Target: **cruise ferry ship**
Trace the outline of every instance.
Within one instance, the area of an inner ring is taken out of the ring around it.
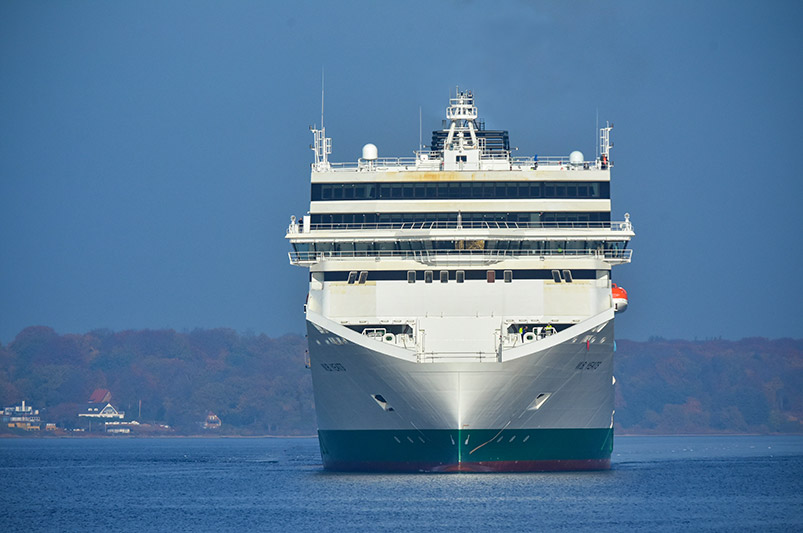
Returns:
[[[612,283],[611,268],[632,260],[628,242],[635,235],[627,213],[621,221],[611,221],[610,180],[610,124],[599,130],[599,155],[589,161],[578,150],[565,157],[513,157],[507,131],[486,129],[478,115],[472,92],[457,90],[449,102],[442,128],[433,132],[430,146],[407,158],[379,158],[377,147],[366,143],[357,162],[330,163],[331,143],[323,128],[311,128],[314,136],[310,210],[303,218],[292,217],[286,237],[291,244],[290,263],[311,269],[305,312],[320,446],[324,469],[346,471],[470,472],[608,469],[613,445],[614,389],[614,315],[627,307],[627,293]]]

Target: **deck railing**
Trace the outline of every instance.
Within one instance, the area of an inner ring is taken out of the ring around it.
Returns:
[[[463,229],[472,230],[476,229],[503,230],[514,229],[599,229],[615,231],[632,231],[632,224],[627,220],[620,222],[512,222],[482,221],[468,222],[446,221],[403,222],[393,223],[322,223],[309,225],[310,231],[373,230],[456,230]],[[303,233],[303,227],[297,223],[290,226],[287,233]]]
[[[327,171],[375,170],[393,169],[413,171],[417,170],[428,171],[432,170],[433,166],[439,166],[442,161],[440,152],[422,151],[418,157],[392,157],[344,162],[327,162]],[[567,156],[523,156],[511,157],[508,151],[502,153],[489,151],[481,155],[480,166],[485,162],[509,161],[511,170],[545,169],[550,170],[584,170],[603,169],[613,165],[612,161],[604,164],[600,161],[584,161],[578,164],[572,165]],[[319,170],[315,163],[311,163],[313,170]]]
[[[423,262],[475,261],[498,261],[515,258],[550,257],[596,257],[607,261],[622,262],[630,262],[633,251],[628,249],[618,250],[489,250],[466,249],[462,250],[391,250],[312,252],[289,252],[290,262],[294,264],[311,263],[332,259],[384,258],[393,259],[411,259]]]
[[[366,169],[402,168],[406,170],[415,170],[417,158],[413,157],[397,157],[393,158],[381,158],[374,160],[363,160],[348,162],[329,162],[331,170],[343,170]]]

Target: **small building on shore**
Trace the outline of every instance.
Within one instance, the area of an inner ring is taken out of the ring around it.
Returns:
[[[222,423],[219,417],[215,413],[209,412],[206,418],[202,424],[203,429],[212,430],[221,428]]]
[[[88,419],[90,432],[92,427],[92,421],[100,422],[121,421],[125,419],[125,412],[119,410],[110,403],[111,397],[111,393],[106,389],[95,389],[86,405],[78,415],[81,418]],[[108,428],[105,424],[103,427]]]
[[[26,404],[25,400],[22,400],[21,404],[16,406],[6,407],[3,409],[2,420],[6,424],[8,428],[17,429],[23,429],[29,431],[37,431],[41,429],[41,418],[38,409],[33,409],[32,406]]]

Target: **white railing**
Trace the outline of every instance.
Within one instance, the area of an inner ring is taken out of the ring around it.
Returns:
[[[447,221],[436,221],[393,223],[323,223],[310,225],[310,231],[336,231],[367,230],[436,230],[440,229],[451,230],[464,229],[468,230],[483,229],[495,230],[522,229],[599,229],[615,231],[632,231],[632,226],[628,219],[621,222],[503,222],[487,221],[467,222]],[[288,233],[302,233],[302,227],[298,224],[291,224]]]
[[[394,158],[382,158],[374,160],[361,160],[354,162],[345,162],[329,163],[332,170],[374,169],[397,168],[406,168],[415,169],[417,160],[415,157],[398,157]]]
[[[633,251],[628,249],[618,250],[498,250],[467,249],[465,250],[407,250],[336,251],[328,252],[317,251],[311,252],[289,252],[289,259],[292,264],[312,263],[330,259],[386,258],[393,259],[411,259],[421,262],[433,262],[455,260],[475,260],[498,261],[511,258],[548,257],[596,257],[607,261],[624,262],[630,262]]]
[[[433,165],[439,165],[442,161],[438,152],[424,151],[415,153],[427,156],[426,158],[416,157],[397,157],[381,158],[374,160],[361,160],[349,162],[328,162],[327,170],[334,171],[369,170],[383,170],[392,169],[416,171],[414,170],[431,171]],[[491,151],[481,154],[480,165],[485,161],[494,162],[508,160],[511,165],[511,169],[520,170],[532,169],[567,170],[588,170],[612,167],[614,163],[608,162],[606,166],[599,161],[585,161],[577,165],[571,165],[568,157],[562,156],[529,156],[511,157],[509,152],[500,153]],[[312,163],[313,170],[318,170],[316,164]]]
[[[550,169],[559,169],[564,170],[568,169],[575,170],[587,170],[609,168],[613,166],[613,162],[609,162],[604,165],[601,161],[585,161],[572,166],[568,157],[560,156],[530,156],[528,157],[517,157],[511,158],[511,162],[512,168],[519,170],[528,168],[533,169],[543,168]]]

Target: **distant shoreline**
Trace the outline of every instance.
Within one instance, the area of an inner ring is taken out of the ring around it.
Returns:
[[[0,439],[5,438],[45,438],[68,439],[99,439],[132,438],[163,439],[202,438],[229,438],[252,439],[274,438],[275,439],[296,439],[317,438],[317,435],[220,435],[200,434],[178,435],[118,434],[70,434],[62,432],[57,434],[51,433],[46,434],[40,433],[28,432],[23,434],[7,433],[0,433]]]
[[[317,435],[215,435],[204,434],[182,435],[145,435],[95,434],[90,435],[84,434],[36,434],[32,433],[22,434],[0,433],[0,438],[41,438],[64,439],[129,439],[133,438],[148,439],[308,439],[317,438]],[[720,437],[743,436],[803,436],[803,433],[677,433],[669,434],[647,433],[617,433],[614,437]]]

